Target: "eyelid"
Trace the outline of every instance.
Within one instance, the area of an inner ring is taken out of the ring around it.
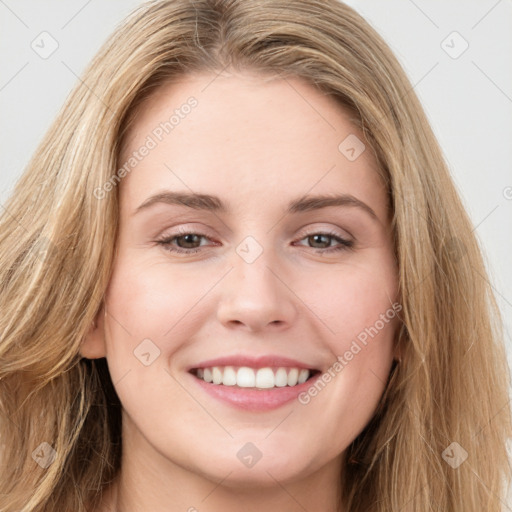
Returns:
[[[347,230],[332,226],[326,227],[319,226],[315,224],[308,224],[298,229],[298,234],[293,241],[298,241],[307,236],[320,233],[327,234],[347,240],[347,239],[354,240],[354,237]],[[167,234],[165,229],[165,232],[158,236],[158,239],[170,238],[193,233],[203,236],[212,240],[216,237],[211,234],[209,227],[203,225],[200,227],[179,225],[175,228],[168,228],[171,230],[175,230]]]
[[[307,230],[303,228],[301,233],[296,237],[292,243],[294,246],[298,243],[314,235],[321,235],[329,237],[337,241],[335,247],[319,248],[308,248],[315,252],[324,255],[354,249],[355,240],[352,236],[346,237],[333,228],[323,228],[319,227],[315,228],[310,226]],[[175,239],[188,235],[195,235],[203,239],[207,239],[214,242],[214,245],[220,245],[214,239],[202,230],[179,226],[177,231],[169,234],[162,234],[155,242],[171,254],[186,256],[202,252],[208,248],[208,244],[204,246],[200,244],[198,248],[182,248],[171,245]]]
[[[202,225],[200,226],[185,224],[187,225],[180,225],[166,229],[158,238],[162,238],[177,237],[191,233],[200,235],[210,239],[211,240],[215,238],[215,237],[212,233],[213,230],[207,226]]]
[[[355,237],[348,231],[337,226],[329,225],[331,226],[326,226],[318,225],[321,223],[316,223],[312,224],[308,224],[300,229],[299,228],[298,237],[302,238],[305,236],[310,236],[311,234],[322,233],[328,234],[347,240],[355,241]]]

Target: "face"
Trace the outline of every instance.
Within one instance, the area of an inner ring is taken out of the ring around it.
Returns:
[[[335,475],[342,469],[344,451],[369,422],[383,393],[395,353],[397,276],[386,193],[368,145],[362,146],[363,137],[343,108],[300,79],[269,80],[255,74],[192,75],[162,88],[147,101],[136,118],[119,161],[129,170],[120,183],[120,224],[116,258],[102,313],[81,347],[84,357],[105,357],[123,408],[123,437],[126,447],[163,473],[177,467],[228,485],[242,485],[256,482],[291,481],[328,468]]]

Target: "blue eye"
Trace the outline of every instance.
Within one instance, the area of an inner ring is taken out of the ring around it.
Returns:
[[[180,233],[168,236],[155,241],[166,250],[170,252],[185,254],[193,254],[201,251],[201,239],[209,239],[206,235],[195,232],[178,232]],[[355,243],[351,240],[347,240],[332,232],[316,232],[307,235],[298,241],[306,240],[310,243],[325,244],[329,245],[333,241],[339,242],[337,246],[325,248],[319,248],[311,247],[315,252],[324,253],[341,251],[351,249]],[[183,247],[180,245],[194,245],[200,243],[198,247]]]

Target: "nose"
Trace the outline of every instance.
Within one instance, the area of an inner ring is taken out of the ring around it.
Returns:
[[[264,251],[256,261],[249,263],[235,253],[233,260],[233,268],[225,278],[217,314],[218,319],[225,327],[242,329],[248,331],[258,331],[271,330],[275,332],[287,329],[294,323],[297,313],[296,301],[297,297],[292,290],[286,276]]]

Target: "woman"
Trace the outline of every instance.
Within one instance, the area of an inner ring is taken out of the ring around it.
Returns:
[[[509,381],[499,317],[470,222],[462,206],[421,107],[397,61],[380,37],[351,8],[335,1],[264,1],[162,0],[144,4],[130,16],[98,53],[34,156],[1,216],[1,402],[2,475],[0,487],[1,511],[227,510],[422,511],[499,511],[510,474],[505,446],[511,431],[507,389]]]

